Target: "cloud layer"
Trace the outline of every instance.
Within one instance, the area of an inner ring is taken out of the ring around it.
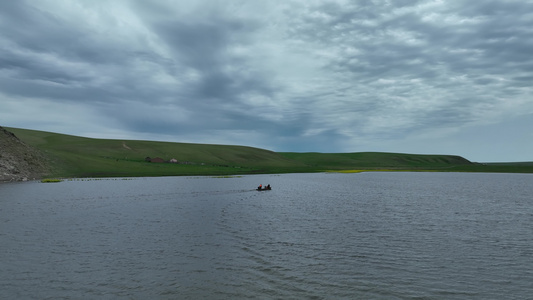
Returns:
[[[0,121],[3,125],[99,137],[249,145],[280,151],[356,152],[373,151],[458,154],[475,161],[507,161],[532,160],[533,136],[529,129],[533,127],[533,1],[230,1],[97,1],[69,2],[47,1],[0,1]]]

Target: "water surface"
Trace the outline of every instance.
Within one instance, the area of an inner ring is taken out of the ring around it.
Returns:
[[[533,260],[533,176],[522,174],[403,173],[361,173],[357,174],[298,174],[245,176],[236,178],[179,177],[68,181],[48,184],[37,182],[2,184],[0,188],[0,299],[168,299],[191,298],[230,299],[258,298],[292,299],[526,299],[532,296]],[[253,189],[261,183],[273,185],[273,191],[258,192]]]

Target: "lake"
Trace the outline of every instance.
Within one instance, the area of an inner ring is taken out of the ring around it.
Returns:
[[[0,299],[352,299],[532,299],[533,288],[533,174],[430,173],[402,172],[368,172],[352,174],[306,174],[254,175],[231,178],[197,177],[181,177],[72,180],[59,183],[32,182],[0,184]],[[272,190],[260,192],[253,190],[260,184],[272,184]]]

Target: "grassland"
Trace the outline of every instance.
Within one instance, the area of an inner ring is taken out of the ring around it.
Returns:
[[[45,178],[47,179],[42,179],[41,182],[44,183],[57,183],[62,181],[61,179],[53,178]]]
[[[405,169],[427,169],[428,167],[432,169],[452,169],[458,166],[472,165],[471,162],[459,156],[445,155],[419,155],[396,153],[363,152],[357,153],[279,153],[287,158],[304,163],[310,166],[314,166],[331,170],[345,170],[349,166],[370,170],[387,168],[392,170]]]
[[[148,141],[104,139],[96,139],[39,131],[14,128],[6,128],[26,143],[42,151],[52,163],[51,177],[123,177],[146,176],[207,175],[217,176],[268,173],[298,173],[305,172],[338,171],[348,172],[378,170],[401,171],[447,171],[470,172],[512,172],[533,173],[533,163],[515,163],[485,164],[473,163],[459,156],[447,155],[424,155],[370,152],[354,153],[308,153],[276,152],[251,147],[241,146],[162,142]],[[145,161],[146,157],[160,157],[167,161],[174,158],[181,163],[154,163]]]
[[[40,150],[48,156],[53,163],[52,177],[114,177],[137,176],[205,175],[230,175],[264,173],[282,173],[290,171],[305,171],[309,168],[303,164],[286,158],[277,153],[262,149],[240,146],[215,145],[126,140],[96,139],[39,131],[13,128],[6,128],[26,143]],[[173,158],[177,159],[180,163],[152,163],[145,161],[146,157],[160,157],[167,161]]]

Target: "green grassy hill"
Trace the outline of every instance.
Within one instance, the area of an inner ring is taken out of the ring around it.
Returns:
[[[425,169],[429,168],[434,169],[441,169],[454,168],[458,166],[472,165],[471,162],[459,156],[445,155],[421,155],[394,153],[368,152],[350,153],[296,153],[286,152],[281,154],[286,157],[306,164],[310,166],[316,166],[322,168],[334,170],[340,170],[348,168],[375,169]]]
[[[26,143],[41,150],[49,156],[53,162],[55,176],[70,177],[139,176],[198,175],[242,174],[284,172],[291,170],[303,170],[307,167],[299,162],[291,160],[271,151],[251,147],[163,142],[127,140],[96,139],[39,131],[14,128],[6,128]],[[167,161],[173,158],[178,160],[180,164],[146,162],[145,157],[159,157]]]
[[[302,153],[282,152],[278,153],[254,147],[129,140],[99,139],[87,138],[55,133],[15,128],[6,128],[26,143],[42,151],[52,163],[52,175],[56,177],[114,177],[192,175],[222,175],[268,173],[291,173],[348,170],[390,170],[439,171],[494,172],[512,172],[533,173],[533,163],[481,164],[471,162],[459,156],[447,155],[424,155],[370,152],[352,153]],[[167,161],[173,158],[178,160],[180,164],[146,162],[145,157],[159,157]]]

